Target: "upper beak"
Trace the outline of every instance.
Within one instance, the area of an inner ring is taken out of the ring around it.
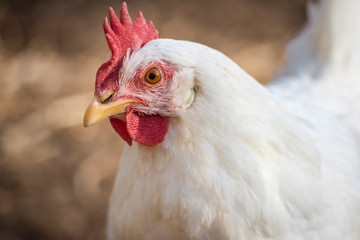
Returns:
[[[106,104],[99,103],[95,97],[93,101],[88,107],[86,111],[84,116],[83,123],[84,127],[88,127],[93,125],[97,123],[105,118],[113,115],[125,113],[126,106],[127,106],[132,103],[137,103],[137,101],[133,100],[126,100],[108,103]]]

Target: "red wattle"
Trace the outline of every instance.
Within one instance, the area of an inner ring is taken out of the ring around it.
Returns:
[[[163,142],[167,133],[169,125],[169,121],[167,117],[163,117],[159,115],[142,115],[132,109],[130,109],[126,116],[126,123],[116,118],[110,118],[110,122],[115,131],[120,135],[122,139],[128,143],[131,147],[133,140],[146,146],[154,146],[159,143]]]
[[[110,122],[115,131],[120,135],[123,140],[127,142],[130,147],[132,144],[132,140],[130,136],[127,131],[126,124],[126,123],[116,118],[110,118]]]
[[[137,112],[132,109],[126,114],[126,123],[127,131],[129,135],[133,140],[146,146],[153,146],[164,141],[166,135],[168,130],[169,124],[169,120],[167,117],[163,117],[159,115],[141,115]]]

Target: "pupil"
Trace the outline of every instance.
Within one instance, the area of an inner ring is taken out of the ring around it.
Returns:
[[[153,80],[154,79],[156,78],[156,74],[154,73],[150,73],[149,75],[149,79]]]

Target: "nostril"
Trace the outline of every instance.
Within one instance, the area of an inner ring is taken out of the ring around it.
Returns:
[[[114,94],[113,93],[108,96],[102,96],[100,100],[101,103],[104,104],[109,103],[112,99]]]

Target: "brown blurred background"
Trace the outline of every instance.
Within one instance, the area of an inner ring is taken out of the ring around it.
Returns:
[[[111,128],[107,120],[86,130],[81,125],[84,110],[92,98],[96,70],[106,58],[108,51],[101,26],[109,4],[119,11],[122,1],[78,0],[0,0],[0,170],[0,239],[18,240],[31,239],[104,239],[107,204],[123,145],[122,141]],[[271,81],[277,67],[281,64],[285,44],[301,27],[305,20],[305,0],[269,0],[179,1],[159,0],[141,1],[128,0],[129,11],[133,17],[141,9],[146,18],[153,21],[162,37],[195,41],[208,45],[225,53],[261,82]]]

